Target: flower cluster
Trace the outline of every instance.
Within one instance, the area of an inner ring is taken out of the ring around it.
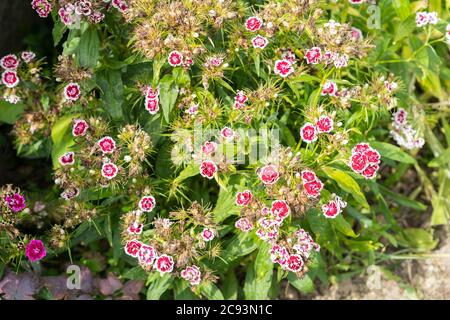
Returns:
[[[47,0],[32,0],[31,3],[32,8],[37,12],[40,17],[45,18],[51,13],[52,7],[51,3]]]
[[[337,217],[347,205],[347,203],[341,199],[342,198],[334,194],[334,199],[327,202],[326,204],[322,205],[322,212],[325,218],[333,219]]]
[[[370,147],[369,143],[359,143],[352,149],[352,153],[348,164],[353,171],[360,174],[367,179],[374,179],[379,168],[380,160],[380,155],[378,151]]]
[[[396,142],[399,145],[409,150],[422,148],[425,142],[425,140],[421,137],[419,135],[418,131],[412,127],[409,123],[407,119],[408,115],[407,111],[400,107],[392,116],[392,125],[393,129],[390,131],[390,134]]]
[[[61,20],[66,26],[70,26],[80,22],[84,18],[91,22],[95,23],[99,23],[104,19],[104,15],[101,11],[95,10],[93,6],[91,1],[87,0],[77,0],[79,1],[65,3],[65,5],[58,10],[58,14]]]
[[[428,12],[420,11],[416,13],[416,23],[417,27],[422,27],[429,24],[434,25],[438,23],[439,19],[437,15],[437,12]]]
[[[317,140],[318,134],[323,133],[330,133],[333,129],[333,122],[332,118],[326,115],[321,115],[317,121],[316,121],[315,125],[311,123],[307,122],[301,127],[300,132],[301,137],[304,142],[309,143],[313,142]]]

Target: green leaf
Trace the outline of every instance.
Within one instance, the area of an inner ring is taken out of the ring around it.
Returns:
[[[419,251],[427,251],[431,250],[435,248],[439,240],[434,240],[432,234],[424,229],[416,228],[403,229],[401,235],[398,236],[398,239],[401,244],[405,246],[411,247]]]
[[[415,18],[414,16],[410,16],[405,20],[399,23],[396,29],[394,40],[394,43],[406,37],[409,37],[416,27]]]
[[[440,155],[432,160],[428,163],[428,166],[432,168],[435,168],[443,166],[448,166],[450,163],[450,148],[445,149]]]
[[[215,207],[213,213],[214,219],[216,223],[220,223],[228,217],[234,214],[238,214],[240,209],[236,206],[235,201],[235,193],[230,190],[226,191],[222,187],[219,192],[219,196]]]
[[[101,104],[103,108],[107,111],[114,120],[118,120],[123,118],[122,103],[123,105],[123,84],[121,74],[121,72],[117,70],[105,70],[98,73],[96,77],[96,82],[100,87],[102,91]]]
[[[382,193],[383,194],[390,198],[399,204],[403,206],[411,208],[416,210],[423,211],[427,209],[427,206],[417,201],[408,198],[402,195],[392,191],[386,187],[382,185],[378,185],[379,188]]]
[[[0,99],[0,122],[2,122],[10,124],[14,124],[20,117],[26,106],[22,103],[12,104],[2,99]]]
[[[179,90],[177,85],[175,84],[172,75],[165,75],[161,80],[159,84],[160,92],[160,99],[161,107],[163,111],[163,115],[166,122],[169,123],[170,119],[170,114],[172,110],[175,105]]]
[[[97,30],[94,26],[90,26],[81,36],[79,46],[78,45],[76,56],[78,64],[82,67],[88,68],[92,68],[96,66],[99,58],[100,41]]]
[[[325,167],[321,169],[325,174],[336,182],[340,188],[349,193],[350,193],[355,200],[365,207],[369,207],[368,203],[357,182],[348,174],[336,168],[330,167]]]
[[[55,48],[58,45],[64,35],[64,34],[67,30],[67,26],[61,21],[58,19],[54,22],[54,26],[52,32],[52,34]]]
[[[222,293],[218,287],[211,282],[208,282],[208,283],[201,286],[201,292],[204,296],[210,300],[224,300],[224,297]]]
[[[260,247],[259,251],[255,260],[253,264],[247,271],[244,286],[244,291],[245,299],[250,300],[262,300],[268,298],[270,288],[272,283],[273,271],[274,266],[270,258],[270,244],[263,242]]]
[[[374,142],[370,142],[370,145],[378,151],[383,157],[400,162],[405,163],[414,164],[417,162],[416,161],[412,156],[408,154],[398,147],[388,143],[383,142],[373,141]]]
[[[338,231],[347,236],[355,238],[359,236],[355,234],[351,226],[345,219],[342,215],[343,214],[339,214],[335,219],[331,220],[331,221]]]
[[[143,280],[147,279],[148,275],[146,271],[140,266],[137,266],[127,270],[123,275],[123,278],[131,280]]]
[[[302,278],[300,278],[294,273],[290,272],[288,275],[288,280],[290,284],[294,287],[300,292],[304,294],[308,294],[314,292],[314,284],[309,274],[305,274]]]
[[[72,122],[78,115],[71,114],[60,118],[54,123],[51,132],[51,136],[53,144],[51,154],[54,168],[60,166],[58,159],[64,153],[69,151],[71,146],[75,144],[73,137],[70,130]]]
[[[159,300],[159,298],[163,295],[173,282],[174,278],[172,275],[168,274],[161,276],[157,273],[154,274],[149,277],[155,277],[151,282],[149,288],[148,286],[147,295],[147,300]]]
[[[223,283],[223,290],[224,299],[227,300],[236,300],[238,297],[239,284],[234,270],[230,269],[226,275],[224,280]]]
[[[400,18],[403,21],[407,19],[411,14],[411,10],[409,0],[392,0],[392,4],[397,14]]]
[[[197,165],[188,165],[183,169],[175,179],[178,183],[183,181],[186,179],[196,175],[199,174],[199,166]]]

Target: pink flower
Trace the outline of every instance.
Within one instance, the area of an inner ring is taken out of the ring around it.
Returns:
[[[428,13],[426,12],[417,12],[416,15],[416,23],[417,27],[421,27],[427,24],[428,24]]]
[[[258,18],[260,17],[253,16],[249,18],[248,18],[245,23],[245,26],[247,30],[253,32],[258,30],[262,27],[263,23],[262,19]]]
[[[134,239],[127,241],[124,249],[126,254],[133,257],[137,257],[138,253],[143,244],[139,241],[135,239]]]
[[[384,84],[386,88],[389,92],[392,92],[398,88],[398,84],[395,82],[384,81]]]
[[[183,270],[182,270],[180,274],[182,278],[189,282],[192,286],[200,284],[201,280],[201,273],[199,267],[195,265],[187,267]]]
[[[396,125],[402,126],[406,124],[407,120],[407,113],[403,108],[399,108],[398,111],[393,114],[393,119]]]
[[[116,144],[113,138],[112,138],[108,136],[101,138],[97,143],[104,155],[105,154],[109,154],[113,153],[116,147]]]
[[[200,169],[200,174],[204,177],[211,179],[215,176],[214,175],[218,170],[217,165],[212,161],[206,160],[202,162],[199,169]]]
[[[158,98],[159,94],[159,87],[158,87],[154,89],[150,86],[148,86],[145,95],[146,99],[154,99]]]
[[[112,0],[112,6],[116,8],[119,12],[123,13],[128,10],[128,6],[126,2],[123,0]]]
[[[102,170],[101,172],[103,177],[109,180],[115,178],[118,172],[118,168],[115,164],[111,163],[106,163],[102,165]]]
[[[381,156],[378,151],[372,148],[366,143],[358,143],[352,150],[352,154],[349,161],[349,165],[354,172],[362,174],[366,179],[372,179],[376,176],[376,172],[378,171]]]
[[[208,228],[204,228],[201,234],[204,241],[208,242],[214,239],[215,235],[215,234],[214,230]]]
[[[321,49],[318,47],[314,47],[306,51],[305,58],[306,59],[308,64],[318,64],[322,56]]]
[[[46,249],[42,241],[40,240],[32,239],[27,245],[25,251],[25,253],[29,260],[32,262],[38,261],[42,259],[46,256]]]
[[[328,133],[332,131],[333,129],[333,121],[329,116],[323,115],[324,116],[320,116],[320,117],[316,123],[316,127],[318,132],[321,133]]]
[[[96,24],[102,22],[105,16],[102,12],[96,11],[97,12],[93,12],[89,17],[89,19],[91,22]]]
[[[72,135],[75,137],[84,136],[86,133],[89,126],[88,125],[86,121],[78,119],[75,119],[73,123],[72,131]]]
[[[316,174],[313,171],[309,170],[304,170],[301,172],[301,176],[303,183],[311,182],[316,180],[317,178]]]
[[[174,67],[179,66],[183,63],[183,55],[179,52],[175,50],[171,52],[170,52],[168,57],[168,61],[170,65]]]
[[[16,213],[22,211],[26,206],[26,204],[25,197],[18,193],[14,193],[12,196],[10,195],[5,196],[5,202],[7,207],[11,210]]]
[[[361,30],[355,27],[352,27],[351,30],[351,35],[354,40],[359,41],[363,39],[363,35]]]
[[[172,272],[175,264],[173,259],[172,257],[165,254],[164,254],[160,256],[159,256],[156,261],[155,264],[156,269],[162,274]]]
[[[277,218],[282,221],[288,216],[290,212],[290,208],[286,201],[282,200],[276,200],[272,202],[271,213]]]
[[[251,39],[252,43],[252,44],[254,48],[264,49],[267,45],[268,44],[268,40],[264,37],[259,35]]]
[[[286,270],[294,272],[298,272],[302,269],[304,262],[303,264],[303,260],[300,255],[296,254],[292,254],[294,255],[290,255],[286,262],[285,266]]]
[[[326,218],[330,218],[334,219],[340,212],[340,209],[336,201],[332,200],[326,204],[322,206],[322,210],[323,214]]]
[[[211,141],[207,141],[203,144],[202,148],[202,152],[207,155],[208,155],[215,152],[216,151],[218,146],[217,143]]]
[[[156,202],[155,198],[152,196],[145,196],[141,198],[138,205],[141,210],[145,212],[150,212],[154,209]]]
[[[235,201],[238,206],[247,206],[252,201],[253,197],[253,195],[251,191],[250,190],[246,190],[242,192],[238,192],[236,195],[236,199]]]
[[[377,172],[379,168],[379,165],[375,164],[369,164],[364,170],[361,174],[367,179],[371,179],[375,178]]]
[[[67,152],[60,156],[59,159],[59,163],[63,166],[69,165],[73,165],[75,162],[74,156],[74,152]]]
[[[228,127],[224,127],[221,131],[221,135],[225,140],[229,140],[228,141],[233,139],[235,135],[234,131],[230,128]]]
[[[276,62],[275,60],[274,73],[277,75],[279,75],[284,78],[294,72],[294,69],[290,61],[286,60],[277,60]]]
[[[16,71],[9,70],[2,72],[2,82],[5,86],[9,88],[13,88],[18,85],[19,81],[20,81]]]
[[[276,244],[272,246],[272,248],[270,250],[271,261],[274,263],[278,263],[283,266],[284,265],[285,265],[289,258],[289,254],[286,248],[283,246]]]
[[[154,262],[157,257],[157,253],[154,247],[149,245],[143,244],[141,244],[141,245],[138,252],[137,253],[137,257],[140,265],[144,267],[144,269],[149,270],[153,267]]]
[[[335,82],[331,81],[327,81],[324,85],[322,89],[321,95],[324,96],[326,95],[335,96],[338,90],[338,88]]]
[[[50,14],[52,7],[50,3],[46,0],[33,0],[31,3],[33,10],[34,8],[40,17],[45,18]]]
[[[360,4],[365,2],[365,0],[350,0],[348,1],[352,4]]]
[[[248,219],[244,218],[240,218],[240,219],[236,221],[235,226],[237,228],[244,232],[247,232],[253,229],[253,225]]]
[[[145,101],[145,108],[149,113],[153,115],[157,113],[159,110],[159,99],[157,98],[151,99],[147,98]]]
[[[288,48],[289,49],[284,50],[281,55],[282,60],[286,60],[292,64],[294,64],[296,62],[296,58],[295,54],[292,49]]]
[[[360,173],[365,170],[369,163],[367,158],[368,157],[361,153],[356,153],[352,155],[350,159],[350,166],[352,170],[358,173]]]
[[[317,132],[316,127],[312,124],[308,122],[300,129],[300,133],[302,140],[306,142],[306,143],[310,143],[316,141],[317,139]]]
[[[80,0],[76,2],[75,3],[75,11],[77,15],[82,15],[87,16],[91,15],[92,11],[91,6],[92,8],[92,5],[90,1],[86,0]]]
[[[239,108],[243,107],[245,103],[248,99],[248,98],[242,90],[238,90],[235,97],[235,107],[239,109]]]
[[[141,234],[143,230],[143,225],[142,223],[138,223],[136,221],[132,223],[131,223],[127,229],[127,232],[130,234]]]
[[[0,59],[0,63],[1,67],[7,70],[13,70],[17,69],[18,65],[19,65],[19,61],[16,55],[12,54],[8,54]]]
[[[79,98],[81,94],[80,86],[76,83],[70,83],[64,87],[64,95],[66,99],[66,100],[73,101],[77,101]]]
[[[66,189],[59,195],[64,199],[66,200],[70,200],[76,197],[80,194],[80,190],[78,188],[74,187],[70,187]]]
[[[279,173],[274,165],[266,165],[260,169],[259,174],[258,174],[261,181],[266,185],[272,185],[276,183],[278,181],[279,177]]]
[[[320,196],[320,192],[323,188],[323,183],[318,179],[315,180],[310,182],[304,183],[304,188],[306,193],[308,197],[313,198],[318,198],[316,197]]]

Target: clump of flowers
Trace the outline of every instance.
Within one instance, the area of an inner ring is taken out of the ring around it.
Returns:
[[[411,126],[407,119],[408,117],[408,113],[404,108],[400,108],[392,115],[392,126],[393,128],[390,132],[390,134],[397,144],[409,150],[422,148],[425,142],[425,140],[419,135],[418,131]]]
[[[376,174],[379,168],[380,160],[380,155],[378,151],[370,147],[369,143],[358,143],[352,150],[351,156],[349,161],[349,165],[352,170],[357,173],[361,174],[364,178],[368,179],[372,179],[376,177]]]

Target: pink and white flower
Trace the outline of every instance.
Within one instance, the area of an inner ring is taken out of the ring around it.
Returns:
[[[305,58],[306,59],[308,64],[317,64],[319,63],[321,58],[322,58],[322,53],[320,48],[318,47],[313,47],[310,49],[306,51]]]
[[[296,272],[298,272],[302,270],[304,264],[303,260],[301,256],[297,254],[293,254],[292,256],[291,254],[284,265],[285,269],[289,271]]]
[[[280,175],[275,165],[266,165],[259,170],[259,174],[258,175],[261,181],[266,185],[271,185],[275,184],[278,180]]]
[[[278,244],[274,244],[270,250],[270,254],[271,260],[273,263],[277,263],[283,266],[284,265],[286,264],[289,258],[289,253],[287,249],[283,246]]]
[[[274,73],[277,75],[279,75],[284,78],[288,76],[294,72],[294,69],[291,62],[287,60],[277,60],[276,62],[275,60]]]
[[[200,284],[201,280],[201,272],[198,266],[194,265],[186,267],[183,271],[182,269],[181,274],[180,272],[181,277],[190,283],[190,285],[194,286]]]
[[[86,133],[89,127],[86,121],[79,119],[75,119],[73,122],[72,131],[72,135],[75,137],[84,136]]]
[[[81,90],[79,85],[76,83],[70,83],[64,87],[64,95],[66,99],[66,100],[73,101],[77,101],[79,98],[81,94]]]
[[[138,254],[137,252],[137,257],[140,265],[144,267],[144,269],[149,270],[153,267],[154,262],[158,255],[156,249],[152,246],[144,244],[142,244],[139,249]]]
[[[139,241],[135,239],[133,239],[126,242],[125,247],[124,249],[126,254],[133,257],[137,257],[140,250],[143,244]]]
[[[208,242],[214,239],[215,235],[215,231],[212,229],[208,228],[204,228],[201,234],[202,237],[204,241]]]
[[[213,178],[215,173],[218,171],[218,167],[217,166],[214,162],[209,160],[206,160],[202,162],[199,169],[202,176],[208,178],[208,179],[212,179]]]
[[[235,136],[235,135],[234,131],[230,128],[228,127],[224,127],[221,131],[221,135],[224,139],[228,141],[232,140]]]
[[[155,264],[155,268],[161,273],[159,274],[169,273],[173,271],[175,263],[172,257],[165,254],[159,256],[156,261]]]
[[[263,21],[261,18],[254,16],[252,16],[247,19],[245,23],[245,26],[247,30],[253,32],[258,30],[262,27],[263,23]]]
[[[159,100],[158,98],[150,99],[147,98],[145,101],[145,108],[149,113],[153,115],[157,113],[159,110]]]
[[[59,158],[59,162],[62,166],[73,165],[75,162],[74,156],[74,152],[67,152],[60,156]]]
[[[8,54],[0,59],[0,63],[1,67],[7,70],[16,70],[19,64],[19,61],[16,55],[12,54]]]
[[[11,195],[6,195],[4,199],[6,206],[12,211],[16,213],[21,211],[26,208],[26,204],[25,197],[19,193],[15,193]]]
[[[30,51],[23,51],[21,54],[21,56],[22,60],[26,63],[30,63],[36,56],[36,54],[34,52]]]
[[[25,254],[30,261],[34,262],[38,261],[42,259],[46,256],[46,249],[44,243],[40,240],[32,239],[27,245],[25,249]]]
[[[253,229],[253,224],[246,218],[240,218],[240,219],[236,221],[235,226],[237,228],[244,232],[247,232]]]
[[[202,152],[207,155],[214,153],[217,149],[218,147],[217,143],[216,143],[212,141],[207,141],[203,144],[202,148]]]
[[[351,35],[353,39],[357,41],[361,41],[363,38],[363,34],[361,30],[355,27],[352,27],[350,33],[351,31]]]
[[[110,163],[104,163],[102,166],[102,168],[101,173],[103,177],[109,180],[115,178],[118,173],[118,168],[114,163]]]
[[[182,65],[183,61],[183,56],[179,51],[173,50],[175,51],[170,52],[168,57],[168,61],[170,65],[174,67]]]
[[[319,133],[330,133],[333,129],[333,121],[331,117],[325,115],[321,115],[323,116],[320,116],[316,123],[316,128]]]
[[[5,86],[9,88],[13,88],[17,86],[19,82],[20,81],[16,71],[11,70],[7,70],[2,73],[2,82]]]
[[[116,148],[116,143],[114,139],[108,136],[104,136],[106,137],[101,138],[97,143],[103,154],[109,154],[113,153]]]
[[[321,95],[324,96],[326,95],[335,96],[338,90],[338,88],[335,82],[327,80],[322,89]]]
[[[317,178],[316,180],[309,182],[304,183],[304,188],[307,196],[311,198],[316,198],[320,196],[320,193],[323,188],[323,183]]]
[[[134,234],[138,235],[142,233],[143,229],[143,224],[135,221],[128,226],[127,231],[130,234]]]
[[[242,90],[238,90],[235,97],[235,108],[239,109],[243,107],[245,103],[248,99],[247,95],[245,95],[245,94]]]
[[[313,142],[317,140],[317,131],[316,127],[312,124],[308,122],[309,123],[304,124],[300,130],[300,134],[303,141],[307,143],[309,143]]]
[[[358,143],[352,150],[352,154],[348,164],[353,171],[362,175],[367,179],[373,179],[376,175],[379,168],[380,159],[381,157],[378,151],[370,147],[370,145],[366,143]]]
[[[271,212],[277,219],[278,220],[282,221],[288,216],[290,212],[290,208],[288,204],[285,200],[276,200],[272,202],[271,211]]]
[[[301,173],[301,178],[303,183],[312,182],[316,180],[317,178],[316,174],[313,171],[309,170],[303,170]]]
[[[145,212],[150,212],[154,209],[156,202],[155,198],[153,196],[149,195],[150,196],[143,196],[140,200],[138,205],[141,210]]]
[[[253,196],[252,192],[249,190],[244,190],[246,191],[238,192],[236,195],[236,199],[235,201],[238,206],[246,206],[252,202]]]
[[[47,0],[32,0],[31,5],[34,10],[36,10],[36,11],[40,17],[45,18],[51,13],[52,6],[51,5]]]
[[[263,49],[268,45],[268,41],[265,37],[258,35],[256,37],[252,38],[252,40],[251,41],[254,48]]]

